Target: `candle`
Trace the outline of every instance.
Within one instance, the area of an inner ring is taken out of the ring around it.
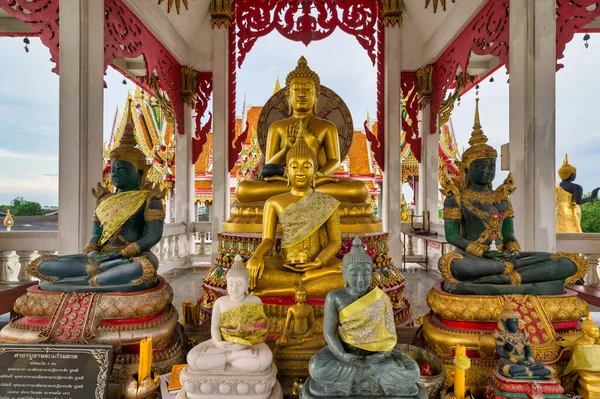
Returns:
[[[152,338],[150,337],[144,339],[140,341],[139,361],[138,380],[138,384],[141,384],[144,379],[150,376],[150,372],[152,361]]]
[[[466,390],[466,371],[470,366],[470,359],[466,355],[466,348],[463,344],[458,344],[455,348],[455,355],[454,362],[455,366],[454,385],[454,395],[456,399],[464,399]]]

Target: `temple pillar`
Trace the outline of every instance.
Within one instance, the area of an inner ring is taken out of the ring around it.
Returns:
[[[385,121],[384,134],[385,151],[384,160],[383,187],[381,212],[385,232],[389,233],[389,254],[398,265],[402,258],[401,235],[401,159],[400,155],[401,145],[401,59],[401,50],[402,36],[400,26],[385,26],[384,55],[384,85],[385,89],[384,108]]]
[[[438,212],[439,187],[438,186],[438,161],[439,163],[438,152],[439,130],[434,134],[431,134],[429,130],[430,122],[430,105],[428,102],[420,111],[420,122],[419,126],[421,141],[421,162],[419,166],[418,197],[420,204],[418,208],[421,212],[430,212],[430,224],[440,223]]]
[[[517,189],[511,198],[515,213],[514,228],[523,250],[530,250],[554,252],[556,248],[555,219],[555,134],[556,2],[552,0],[524,0],[510,3],[510,76],[509,85],[510,169],[513,175]]]
[[[103,153],[104,20],[104,2],[93,0],[60,0],[59,14],[61,35],[60,50],[60,72],[59,95],[59,210],[58,233],[59,254],[81,253],[91,235],[93,214],[97,203],[90,190],[102,180]]]
[[[194,166],[192,160],[192,138],[194,134],[194,118],[192,116],[192,107],[184,103],[184,118],[185,122],[183,135],[177,134],[175,138],[175,158],[176,162],[175,177],[174,214],[175,212],[175,223],[183,223],[186,227],[186,233],[181,236],[179,242],[179,249],[181,254],[190,254],[194,248],[193,234],[190,229],[191,224],[194,220],[194,191],[195,187],[194,176]]]
[[[212,31],[213,39],[213,67],[212,71],[213,87],[213,174],[212,179],[213,201],[211,212],[212,216],[212,245],[211,252],[214,258],[218,253],[218,243],[217,234],[222,231],[222,226],[229,216],[230,206],[230,179],[228,163],[229,144],[228,135],[228,73],[229,51],[228,44],[229,28],[225,26],[214,26]]]

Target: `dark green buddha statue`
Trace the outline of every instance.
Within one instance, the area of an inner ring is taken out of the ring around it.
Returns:
[[[499,374],[506,377],[516,379],[549,379],[553,371],[544,364],[535,360],[527,335],[522,331],[520,331],[519,324],[520,315],[513,309],[510,302],[506,301],[505,309],[500,314],[500,319],[498,323],[498,330],[495,331],[494,336],[496,351],[500,358],[497,367]]]
[[[83,254],[59,256],[53,255],[43,256],[36,259],[28,265],[27,270],[31,275],[41,280],[40,286],[43,290],[67,292],[78,291],[98,292],[133,291],[151,288],[157,284],[156,271],[158,267],[158,258],[149,250],[161,240],[165,214],[162,200],[163,194],[156,186],[146,189],[145,176],[148,166],[144,154],[135,147],[136,143],[133,136],[133,123],[130,118],[125,127],[120,145],[111,152],[111,181],[117,192],[112,193],[99,184],[93,192],[97,199],[97,207],[94,214],[92,235]]]
[[[580,255],[566,253],[522,252],[513,229],[514,212],[509,197],[515,189],[511,173],[495,191],[490,188],[495,176],[497,151],[489,145],[480,125],[477,99],[474,125],[469,147],[463,154],[461,162],[457,162],[461,177],[445,176],[441,179],[442,193],[445,197],[443,213],[446,239],[457,250],[440,257],[439,268],[445,280],[443,286],[445,291],[457,294],[489,294],[563,294],[565,281],[576,281],[585,275],[589,267],[587,261]]]

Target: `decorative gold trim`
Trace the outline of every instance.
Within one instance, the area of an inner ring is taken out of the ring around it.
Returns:
[[[232,0],[212,0],[210,3],[211,26],[214,30],[215,27],[220,28],[222,27],[229,28],[231,27],[231,16],[232,18],[231,6]]]
[[[416,74],[418,81],[417,91],[419,98],[419,106],[421,109],[429,103],[431,97],[432,89],[432,79],[434,64],[429,64],[424,66],[417,69]]]
[[[504,243],[504,250],[507,251],[521,251],[521,249],[520,244],[516,241],[511,241]]]
[[[452,260],[463,259],[463,256],[455,252],[450,253],[445,255],[440,258],[439,263],[439,269],[442,276],[446,281],[453,283],[458,283],[458,280],[452,276],[450,267]]]
[[[131,243],[121,250],[120,253],[124,258],[131,258],[137,255],[141,252],[139,245],[135,242]]]
[[[470,242],[465,249],[467,253],[480,258],[482,257],[484,252],[490,249],[489,248],[489,247],[485,245],[474,242]]]
[[[89,280],[89,285],[93,287],[95,287],[99,286],[98,277],[98,275],[93,275]]]
[[[41,263],[47,260],[55,260],[60,258],[56,255],[44,255],[35,259],[31,262],[29,264],[26,268],[26,270],[30,276],[37,278],[43,281],[54,282],[59,280],[59,278],[45,275],[40,272],[39,269]]]
[[[134,262],[138,262],[142,265],[143,273],[141,277],[131,282],[134,285],[142,283],[151,279],[156,276],[156,270],[152,264],[147,258],[143,257],[134,257],[133,260]]]
[[[574,264],[575,263],[578,269],[575,275],[572,276],[565,280],[568,283],[572,283],[577,281],[581,279],[588,273],[589,269],[589,263],[586,258],[578,254],[562,252],[559,252],[552,255],[549,259],[564,258],[571,260]]]
[[[403,21],[402,13],[404,8],[403,4],[403,0],[382,0],[383,7],[382,14],[383,18],[382,22],[383,26],[389,27],[393,27],[397,24],[400,29]]]
[[[462,218],[462,212],[461,208],[450,208],[444,207],[443,210],[443,219],[461,220]]]
[[[90,243],[84,248],[83,253],[83,254],[87,255],[88,253],[93,252],[98,252],[100,251],[100,247],[96,244],[92,243]],[[96,215],[95,212],[94,215]]]
[[[183,101],[191,107],[194,107],[195,103],[197,99],[196,86],[196,82],[199,71],[187,66],[182,66],[181,70],[182,74],[182,97]]]
[[[88,264],[86,270],[87,268],[87,273],[90,277],[94,276],[98,274],[98,268],[100,265],[100,263],[90,263],[92,264]]]
[[[150,209],[150,208],[145,211],[144,217],[145,221],[158,220],[164,220],[165,218],[165,213],[163,209]]]
[[[514,269],[514,265],[510,262],[506,261],[504,262],[505,268],[504,274],[508,275],[510,277],[511,281],[511,285],[520,285],[521,283],[521,277]]]

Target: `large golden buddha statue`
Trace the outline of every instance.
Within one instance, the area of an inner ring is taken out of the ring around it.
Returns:
[[[235,195],[237,200],[242,203],[264,201],[275,195],[289,192],[290,188],[283,174],[283,167],[288,152],[295,143],[299,135],[303,135],[308,146],[315,154],[315,171],[314,186],[317,191],[331,196],[342,202],[363,203],[368,199],[368,189],[362,181],[330,177],[340,168],[341,153],[337,127],[333,122],[317,117],[316,112],[321,87],[319,76],[308,67],[306,59],[301,57],[296,68],[287,75],[285,89],[291,117],[273,123],[269,126],[265,151],[265,164],[261,170],[264,180],[250,180],[241,182],[237,187]]]
[[[301,283],[305,288],[309,296],[323,296],[332,290],[344,286],[341,274],[341,261],[335,256],[341,249],[341,235],[339,217],[337,213],[339,201],[314,189],[316,156],[305,139],[304,135],[299,135],[293,147],[286,154],[287,176],[290,191],[269,198],[264,207],[262,240],[247,264],[250,276],[250,287],[256,295],[262,296],[267,295],[294,296],[297,286]],[[282,228],[281,256],[266,256],[274,246],[278,222]]]

